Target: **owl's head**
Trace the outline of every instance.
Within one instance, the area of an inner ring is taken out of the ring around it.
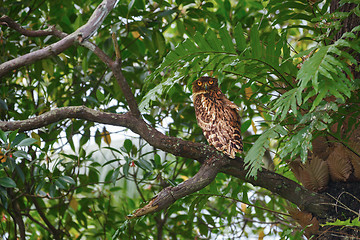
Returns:
[[[216,78],[208,77],[200,77],[200,78],[193,82],[192,85],[193,93],[197,93],[213,91],[217,91],[218,89],[218,81]]]

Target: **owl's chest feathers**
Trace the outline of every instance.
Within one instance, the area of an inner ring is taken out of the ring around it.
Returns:
[[[213,121],[220,117],[220,113],[224,111],[224,104],[219,95],[214,93],[215,94],[206,93],[202,93],[195,96],[194,97],[194,101],[195,111],[197,112],[197,116],[202,116],[202,119],[208,122],[209,121]]]

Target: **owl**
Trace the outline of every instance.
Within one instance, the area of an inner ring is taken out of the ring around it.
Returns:
[[[235,158],[236,151],[240,153],[243,151],[243,147],[240,126],[241,128],[240,118],[238,111],[239,107],[226,98],[226,97],[221,91],[218,86],[218,82],[216,78],[208,77],[201,77],[192,83],[193,95],[193,101],[198,125],[202,128],[203,133],[209,144],[215,147],[218,151],[222,152],[231,158]]]

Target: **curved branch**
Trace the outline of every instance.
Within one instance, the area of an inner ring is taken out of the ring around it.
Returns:
[[[118,0],[104,0],[96,9],[86,24],[81,27],[71,34],[63,38],[57,42],[48,46],[44,48],[24,55],[1,64],[0,65],[0,77],[4,76],[7,73],[12,70],[17,69],[23,66],[28,65],[36,61],[41,60],[48,57],[52,55],[56,55],[64,51],[71,46],[77,41],[81,43],[91,37],[97,30],[101,25],[105,18],[108,14],[114,7],[117,1]]]
[[[45,30],[29,30],[24,28],[19,24],[9,17],[5,15],[5,16],[0,17],[0,25],[6,25],[11,28],[15,30],[23,35],[30,37],[38,37],[45,36],[54,35],[54,31],[55,27],[53,26],[52,26]]]
[[[331,200],[326,196],[307,190],[295,182],[283,176],[264,169],[258,173],[257,178],[246,178],[247,172],[244,167],[242,159],[231,160],[218,152],[213,148],[207,145],[183,140],[178,138],[166,136],[150,126],[143,120],[129,113],[121,114],[109,113],[98,111],[82,106],[76,106],[72,107],[66,107],[55,109],[34,118],[18,121],[5,122],[0,120],[0,127],[3,131],[19,129],[21,131],[36,129],[67,118],[77,118],[110,125],[125,127],[140,135],[152,146],[181,157],[195,159],[202,164],[206,159],[215,158],[214,163],[219,164],[219,171],[244,180],[256,186],[263,187],[277,194],[295,204],[302,209],[317,215],[321,214],[325,209],[329,209]],[[156,202],[159,206],[167,204],[166,201],[173,202],[179,198],[172,199],[165,189],[162,196],[158,195],[157,199],[166,199],[165,202]],[[205,168],[211,172],[210,166]],[[155,207],[153,201],[150,206]],[[184,186],[189,186],[187,182]],[[156,211],[156,208],[152,210]]]
[[[147,205],[142,208],[135,211],[132,215],[128,217],[129,219],[142,216],[150,213],[159,211],[167,208],[177,200],[183,197],[198,191],[202,189],[211,183],[215,178],[220,169],[224,165],[224,161],[220,161],[214,156],[208,159],[201,167],[199,171],[192,177],[183,182],[177,186],[173,187],[168,187],[159,192]]]

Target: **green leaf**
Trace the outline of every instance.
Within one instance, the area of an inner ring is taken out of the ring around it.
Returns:
[[[37,140],[33,138],[25,138],[27,139],[23,139],[18,145],[19,146],[29,146],[37,142]]]
[[[222,45],[220,40],[217,37],[214,31],[210,29],[209,28],[206,34],[205,33],[205,38],[210,47],[214,50],[218,52],[222,52],[223,51],[221,45]]]
[[[246,132],[246,130],[250,127],[252,120],[250,119],[241,124],[241,131],[242,133]]]
[[[225,49],[225,51],[232,53],[236,53],[232,40],[229,33],[226,28],[227,27],[223,27],[219,30],[219,34],[222,41],[222,43]]]
[[[0,132],[0,138],[4,144],[5,142],[6,144],[8,133],[9,132],[3,132],[1,129]]]
[[[212,50],[208,43],[206,41],[202,34],[201,35],[198,31],[193,37],[193,39],[195,42],[199,47],[201,51],[210,51]]]
[[[13,155],[13,156],[17,158],[21,158],[30,159],[30,157],[28,153],[22,150],[18,150],[14,152]]]
[[[26,138],[28,137],[23,133],[18,133],[20,134],[17,134],[11,144],[11,147],[13,147],[17,146],[20,142]]]
[[[54,183],[55,183],[56,186],[60,189],[66,190],[64,189],[68,188],[66,186],[65,180],[64,182],[63,180],[59,178],[60,179],[56,179]],[[54,196],[55,194],[55,189],[52,189],[54,190],[49,192],[53,192],[49,195]]]
[[[266,49],[266,60],[272,67],[278,66],[278,60],[280,56],[276,56],[275,53],[275,39],[276,33],[275,31],[271,31],[269,36],[268,39]]]
[[[235,28],[234,31],[234,36],[236,41],[236,45],[237,49],[239,52],[243,52],[245,50],[246,46],[246,41],[244,35],[243,29],[242,28],[241,23],[238,23]]]
[[[24,173],[18,164],[15,165],[15,169],[17,173],[17,174],[20,178],[23,184],[24,182],[25,184],[25,177]]]
[[[97,89],[96,93],[96,97],[99,102],[103,102],[105,98],[104,94],[98,89]]]
[[[323,46],[318,49],[318,50],[314,55],[304,62],[304,63],[299,71],[297,75],[297,79],[299,79],[299,85],[301,89],[303,89],[307,87],[309,81],[314,78],[314,76],[318,73],[320,66],[324,59],[328,51],[329,47],[330,46]],[[312,83],[315,85],[318,83],[314,82]]]
[[[126,162],[123,166],[123,173],[126,178],[128,177],[130,164],[131,160],[130,158],[126,157],[125,158]]]
[[[148,161],[143,158],[140,158],[138,162],[137,160],[137,164],[140,165],[138,166],[145,170],[148,170],[150,172],[154,171],[153,170],[152,164]]]
[[[60,181],[64,181],[63,182],[71,184],[71,185],[75,185],[76,183],[72,177],[68,176],[61,176],[58,178],[62,180]]]
[[[256,177],[257,172],[262,168],[262,159],[266,150],[269,146],[269,142],[270,138],[278,138],[282,135],[286,135],[287,131],[281,126],[279,125],[274,126],[274,127],[267,130],[263,133],[260,136],[255,142],[254,144],[249,151],[244,160],[245,164],[245,169],[248,170],[247,177]]]
[[[123,145],[126,150],[127,153],[130,153],[133,145],[131,140],[127,139],[125,140]]]
[[[296,117],[297,111],[297,104],[301,106],[301,92],[299,88],[295,88],[286,92],[279,98],[275,101],[274,106],[270,111],[277,110],[275,116],[274,114],[274,119],[276,119],[281,113],[280,120],[280,121],[284,120],[287,115],[290,107]]]
[[[260,59],[262,54],[261,55],[262,49],[262,47],[260,42],[259,33],[259,26],[256,24],[254,24],[251,29],[250,34],[250,42],[252,53],[252,57],[256,59]]]
[[[120,171],[120,167],[117,167],[113,172],[109,181],[112,181],[110,182],[115,183],[119,175]]]
[[[0,186],[7,188],[15,188],[16,186],[16,184],[11,178],[7,177],[0,177]]]
[[[154,42],[156,46],[159,51],[159,53],[160,57],[164,56],[166,49],[166,44],[164,36],[158,31],[154,31],[152,37]]]
[[[8,111],[8,107],[5,101],[0,98],[0,111],[1,109],[7,111]]]
[[[334,222],[327,222],[326,224],[322,224],[322,226],[349,226],[360,227],[360,222],[358,218],[354,218],[356,219],[348,219],[344,221],[342,221],[339,219],[338,219]]]

